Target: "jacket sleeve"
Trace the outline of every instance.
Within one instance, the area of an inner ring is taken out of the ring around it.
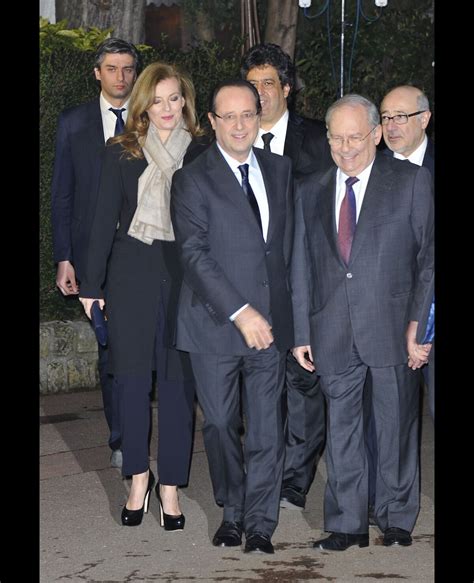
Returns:
[[[414,178],[412,194],[411,224],[415,239],[418,245],[418,251],[416,257],[416,274],[414,294],[409,313],[409,320],[419,321],[422,317],[423,305],[431,284],[434,270],[434,208],[433,185],[431,175],[426,168],[420,167]]]
[[[309,309],[310,303],[310,288],[307,243],[305,228],[303,201],[303,197],[304,185],[300,182],[296,181],[295,194],[295,227],[291,268],[291,285],[295,332],[295,346],[302,346],[310,344]]]

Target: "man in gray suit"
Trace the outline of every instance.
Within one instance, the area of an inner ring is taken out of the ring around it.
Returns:
[[[274,553],[271,537],[277,525],[284,453],[281,407],[281,395],[284,381],[286,351],[294,345],[292,306],[289,282],[289,269],[293,232],[293,207],[291,162],[289,158],[252,148],[258,130],[261,107],[257,91],[249,82],[239,79],[220,83],[213,92],[208,116],[216,136],[216,142],[191,163],[173,175],[171,203],[173,225],[184,270],[184,279],[178,307],[177,347],[190,353],[199,402],[205,417],[203,433],[215,499],[224,509],[223,521],[213,538],[214,546],[239,546],[245,530],[246,540],[244,552]],[[242,391],[245,402],[246,432],[244,447],[246,472],[239,432],[240,426],[239,376],[243,379]]]
[[[331,535],[314,543],[315,548],[342,551],[353,545],[368,546],[368,474],[363,431],[363,391],[367,373],[372,377],[373,403],[379,461],[376,479],[375,518],[384,535],[383,544],[408,546],[419,509],[418,404],[419,369],[426,359],[414,336],[433,270],[433,204],[431,176],[426,169],[375,153],[382,134],[378,110],[373,103],[361,96],[349,94],[335,102],[326,113],[328,139],[337,168],[304,177],[296,188],[295,233],[292,280],[296,348],[292,352],[304,369],[318,371],[327,404],[328,421],[326,455],[328,477],[325,494],[325,528]]]
[[[401,85],[390,90],[382,100],[380,108],[383,138],[387,147],[382,151],[385,155],[426,167],[434,178],[434,142],[426,135],[426,130],[430,121],[431,115],[428,98],[420,89],[409,85]],[[375,433],[371,401],[371,380],[369,375],[366,385],[365,411],[366,441],[369,469],[369,524],[375,525],[374,513],[375,482],[377,459],[377,453]],[[428,386],[428,398],[432,412],[434,404],[434,382],[429,382],[428,373],[433,377],[434,369],[434,366],[424,366],[422,370],[425,381]],[[434,288],[427,300],[428,305],[425,314],[429,313],[429,309],[434,292]],[[434,350],[430,353],[429,362],[434,362]],[[418,335],[421,336],[420,343],[423,338],[418,330]]]

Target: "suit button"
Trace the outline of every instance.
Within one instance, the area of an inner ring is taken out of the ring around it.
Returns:
[[[348,279],[352,279],[353,276],[352,273],[351,274],[350,272],[346,274],[346,276]]]
[[[268,250],[266,251],[265,252],[266,257],[267,256],[270,255],[271,252]]]
[[[267,282],[266,280],[262,282],[262,284],[264,287],[268,287],[269,285],[268,280]]]

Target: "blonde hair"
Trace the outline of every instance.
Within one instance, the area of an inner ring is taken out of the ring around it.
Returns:
[[[189,76],[175,66],[160,62],[154,62],[147,66],[138,77],[132,91],[129,103],[127,120],[124,133],[111,139],[109,143],[121,143],[123,147],[128,153],[127,158],[143,158],[142,146],[146,137],[150,123],[147,111],[154,103],[156,85],[161,81],[172,78],[177,78],[181,93],[185,100],[185,104],[183,108],[183,116],[186,127],[193,137],[202,135],[195,107],[195,89]]]

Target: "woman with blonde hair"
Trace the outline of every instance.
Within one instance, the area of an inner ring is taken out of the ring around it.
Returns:
[[[158,480],[156,491],[160,505],[161,526],[168,530],[183,529],[185,520],[179,506],[178,487],[188,482],[192,441],[194,402],[194,383],[187,353],[180,352],[173,347],[176,306],[182,277],[170,215],[170,190],[172,175],[187,160],[192,159],[205,148],[195,108],[195,91],[190,78],[174,66],[157,62],[147,66],[139,76],[132,91],[124,133],[109,140],[105,149],[100,185],[80,291],[80,300],[89,319],[93,302],[98,300],[100,308],[105,310],[108,324],[109,372],[114,378],[114,389],[118,391],[118,411],[123,459],[122,474],[133,478],[128,499],[122,511],[122,525],[138,526],[148,509],[150,493],[156,481],[149,466],[150,396],[152,385],[152,371],[156,370],[158,409]]]

